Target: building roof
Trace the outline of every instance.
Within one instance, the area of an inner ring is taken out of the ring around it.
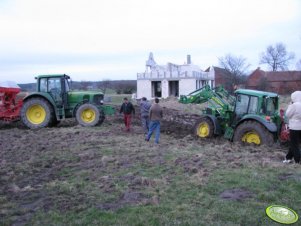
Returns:
[[[294,81],[301,81],[301,71],[267,71],[269,72],[264,71],[259,69],[257,69],[249,76],[251,76],[256,73],[260,73],[260,77],[264,77],[268,80],[267,81],[273,82],[277,82]]]
[[[299,90],[301,85],[301,71],[275,71],[277,72],[269,71],[264,71],[259,68],[255,69],[250,75],[247,80],[246,88],[255,89],[262,89],[272,91],[280,94],[284,94],[289,93],[296,90]]]
[[[217,73],[221,73],[222,75],[222,73],[227,74],[229,73],[226,69],[214,66],[212,66],[216,74]],[[209,72],[211,67],[208,67],[205,71],[205,72]]]
[[[154,57],[152,53],[151,52],[148,59],[146,62],[146,69],[144,73],[137,73],[137,78],[138,80],[143,79],[143,80],[147,79],[160,79],[158,80],[167,79],[173,79],[171,80],[186,78],[191,79],[191,78],[199,80],[214,80],[214,76],[207,72],[205,72],[197,65],[191,63],[191,57],[189,54],[187,57],[187,63],[181,64],[177,64],[168,62],[166,65],[160,65],[155,62]]]

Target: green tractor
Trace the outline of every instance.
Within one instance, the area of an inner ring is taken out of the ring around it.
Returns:
[[[78,123],[83,126],[94,126],[103,122],[105,115],[109,115],[114,114],[114,110],[112,107],[103,105],[103,100],[104,96],[101,92],[91,91],[80,91],[76,92],[70,90],[69,82],[70,78],[68,75],[62,74],[56,75],[41,75],[36,77],[37,83],[37,91],[25,97],[23,101],[23,105],[21,111],[21,120],[27,127],[33,129],[56,125],[62,120],[66,118],[73,118],[75,117]]]
[[[230,95],[223,87],[217,87],[212,89],[207,85],[202,88],[195,91],[187,95],[181,95],[179,102],[186,104],[190,103],[199,104],[207,102],[207,107],[203,110],[201,118],[196,123],[194,129],[195,135],[201,138],[210,138],[219,135],[223,135],[225,138],[235,142],[248,143],[252,143],[257,145],[266,144],[268,145],[273,143],[278,140],[282,143],[288,141],[288,130],[283,119],[283,111],[279,112],[279,96],[275,93],[252,90],[244,89],[239,89],[235,91],[234,96]]]

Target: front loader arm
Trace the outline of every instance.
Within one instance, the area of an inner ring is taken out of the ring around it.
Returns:
[[[192,92],[187,95],[181,95],[180,98],[179,102],[185,104],[193,103],[194,104],[200,104],[208,102],[209,106],[215,109],[228,109],[232,107],[230,106],[234,106],[234,103],[235,99],[233,96],[229,95],[227,91],[222,87],[217,87],[213,89],[208,85],[205,85],[205,86]]]

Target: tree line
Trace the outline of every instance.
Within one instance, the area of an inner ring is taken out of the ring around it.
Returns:
[[[72,89],[79,90],[101,90],[104,94],[106,93],[108,89],[114,90],[117,94],[131,94],[136,92],[136,80],[114,80],[104,79],[101,81],[88,81],[72,82]]]
[[[247,72],[250,66],[245,57],[241,56],[237,56],[230,54],[226,54],[225,56],[218,58],[219,66],[224,69],[227,73],[227,84],[224,84],[229,91],[233,91],[234,87],[232,86],[239,84],[245,84],[247,77]],[[288,70],[288,66],[295,57],[295,53],[286,51],[286,47],[283,43],[279,42],[274,45],[269,45],[264,52],[261,52],[259,58],[259,64],[263,65],[267,65],[268,69],[271,71],[283,71]],[[301,70],[301,58],[296,65],[296,70]]]
[[[118,94],[131,94],[136,92],[136,80],[113,80],[105,79],[101,81],[73,81],[71,82],[71,86],[72,90],[99,90],[105,94],[108,90],[109,89],[110,89],[114,91]],[[26,91],[31,92],[36,90],[36,83],[30,83],[26,84],[18,84],[22,90],[22,91]]]

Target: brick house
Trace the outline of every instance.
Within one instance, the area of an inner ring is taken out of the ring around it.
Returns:
[[[231,76],[231,74],[225,69],[219,67],[213,66],[212,67],[208,67],[205,71],[206,72],[213,71],[215,82],[215,86],[222,86],[226,89],[228,90],[232,90],[234,84],[231,84],[231,80],[229,79]]]
[[[251,73],[248,77],[246,84],[246,88],[250,89],[270,91],[273,92],[280,94],[287,94],[297,90],[301,90],[301,71],[275,71],[277,72],[269,71],[264,71],[259,68],[256,69],[256,70]]]

